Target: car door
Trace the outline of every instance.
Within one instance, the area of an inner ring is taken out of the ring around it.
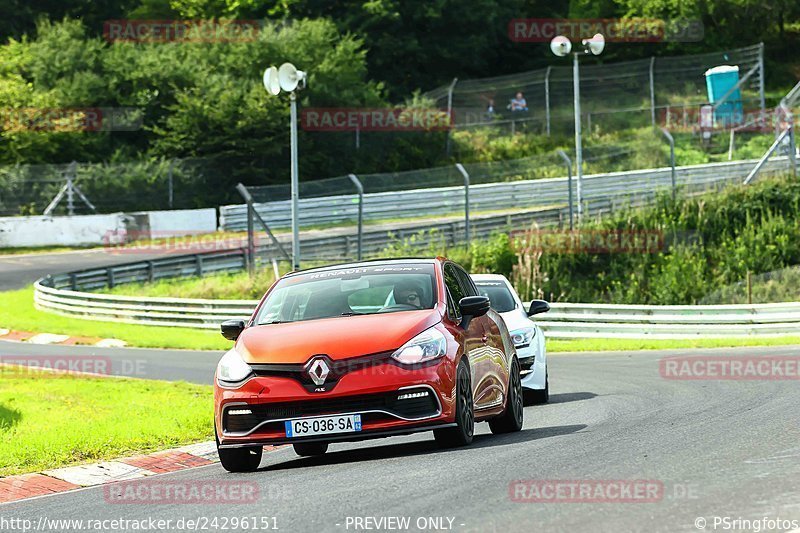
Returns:
[[[484,334],[483,322],[477,318],[469,321],[467,329],[463,330],[464,338],[464,352],[470,367],[473,391],[473,397],[476,401],[476,408],[478,397],[477,393],[479,385],[482,381],[486,366],[481,355],[485,345],[483,340]],[[456,265],[452,263],[446,263],[443,270],[446,287],[453,302],[458,319],[461,319],[460,311],[458,304],[462,298],[468,295],[457,271]]]
[[[473,370],[473,388],[476,409],[488,409],[502,404],[508,379],[508,362],[506,358],[505,348],[498,321],[503,321],[495,311],[491,310],[486,315],[473,319],[476,331],[480,330],[480,342],[475,344],[474,351],[470,353],[470,359]],[[454,264],[455,273],[461,286],[465,296],[476,296],[480,294],[473,281],[463,269]]]

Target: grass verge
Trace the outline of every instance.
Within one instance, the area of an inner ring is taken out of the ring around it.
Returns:
[[[2,366],[0,370],[3,385],[0,389],[0,477],[9,475],[39,471],[92,461],[109,459],[213,439],[212,415],[213,407],[212,388],[208,386],[129,379],[84,376],[37,371],[15,366]]]
[[[224,339],[217,330],[201,330],[189,328],[151,326],[87,320],[62,316],[34,309],[32,286],[28,288],[0,293],[0,297],[3,303],[0,307],[0,327],[17,330],[91,337],[112,338],[120,339],[135,347],[152,348],[223,350],[229,349],[232,345],[231,341]]]

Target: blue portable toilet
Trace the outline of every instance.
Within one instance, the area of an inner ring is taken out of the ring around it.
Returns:
[[[723,98],[739,81],[739,66],[722,65],[708,69],[705,74],[708,99],[711,104],[715,104]],[[723,128],[743,122],[743,110],[740,89],[737,88],[722,104],[717,107],[714,113],[714,126]]]

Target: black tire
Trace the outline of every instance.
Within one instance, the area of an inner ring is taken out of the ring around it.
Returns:
[[[509,384],[506,403],[506,407],[502,414],[490,420],[489,423],[492,433],[499,434],[516,432],[522,430],[524,415],[524,403],[519,364],[516,358],[513,359],[509,380]]]
[[[328,442],[309,442],[307,443],[295,443],[293,446],[295,453],[300,456],[307,457],[316,456],[325,454],[328,448]]]
[[[549,377],[546,373],[546,379],[545,388],[540,390],[525,390],[525,405],[545,404],[549,402]]]
[[[470,375],[466,359],[462,358],[458,365],[456,373],[456,414],[455,419],[457,427],[434,430],[434,436],[438,445],[445,448],[464,446],[469,444],[473,441],[475,420],[474,415],[474,405]]]
[[[260,465],[263,453],[263,447],[260,446],[254,447],[227,449],[219,449],[219,438],[215,435],[218,453],[221,463],[224,469],[229,472],[253,472],[257,470]]]

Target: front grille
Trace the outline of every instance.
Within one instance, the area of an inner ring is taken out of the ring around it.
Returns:
[[[265,421],[329,415],[340,413],[362,413],[368,411],[384,411],[401,418],[422,418],[435,416],[439,411],[438,403],[432,390],[425,388],[412,388],[388,393],[292,402],[286,402],[232,406],[228,409],[248,409],[253,413],[246,415],[229,415],[227,408],[222,420],[226,433],[240,433],[249,432]],[[426,396],[401,400],[396,399],[399,395],[423,391],[429,392]]]

